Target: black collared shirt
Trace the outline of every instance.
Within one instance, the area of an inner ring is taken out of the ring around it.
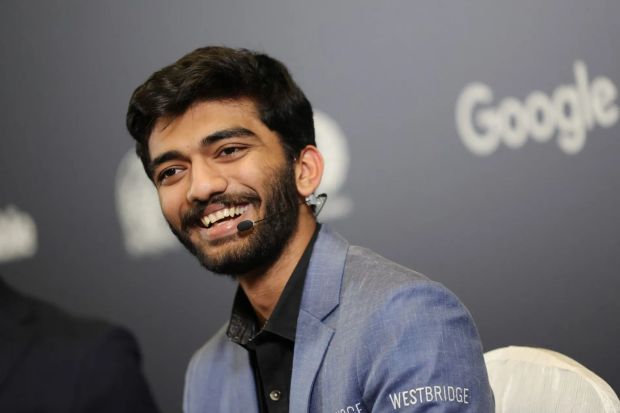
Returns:
[[[321,226],[317,224],[314,234],[286,285],[271,316],[265,323],[262,329],[259,329],[258,322],[250,303],[242,289],[238,288],[234,301],[231,317],[227,332],[229,339],[247,349],[255,379],[257,396],[260,413],[280,413],[289,411],[289,400],[293,361],[296,327],[302,296],[303,289],[312,249]]]

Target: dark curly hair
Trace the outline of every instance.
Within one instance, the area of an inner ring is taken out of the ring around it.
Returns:
[[[198,49],[184,56],[176,62],[152,74],[147,81],[138,87],[131,97],[126,117],[127,130],[136,141],[136,151],[143,164],[148,176],[152,179],[152,173],[149,169],[150,159],[148,148],[148,141],[157,120],[162,117],[176,117],[181,115],[196,102],[226,99],[249,98],[255,103],[262,122],[278,135],[290,159],[295,158],[304,147],[315,143],[312,107],[302,91],[293,80],[286,67],[280,62],[264,54],[244,49],[235,49],[211,46]]]

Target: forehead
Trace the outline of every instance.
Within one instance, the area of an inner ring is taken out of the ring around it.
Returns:
[[[206,137],[217,132],[233,128],[246,128],[255,134],[257,138],[268,143],[273,140],[278,141],[277,135],[266,126],[261,120],[256,106],[252,100],[243,98],[244,99],[206,101],[193,104],[188,110],[178,117],[162,117],[156,121],[149,139],[149,151],[151,159],[159,153],[174,147],[184,146],[189,147],[197,144]]]

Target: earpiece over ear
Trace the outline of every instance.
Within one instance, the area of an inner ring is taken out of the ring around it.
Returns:
[[[318,195],[312,194],[305,198],[305,203],[312,208],[315,216],[318,216],[320,213],[327,200],[327,194],[323,193]]]

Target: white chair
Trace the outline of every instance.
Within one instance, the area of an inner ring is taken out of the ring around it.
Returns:
[[[607,383],[587,368],[568,357],[550,350],[538,348],[511,346],[490,351],[484,355],[491,386],[495,395],[496,413],[620,413],[620,402],[618,397]]]

